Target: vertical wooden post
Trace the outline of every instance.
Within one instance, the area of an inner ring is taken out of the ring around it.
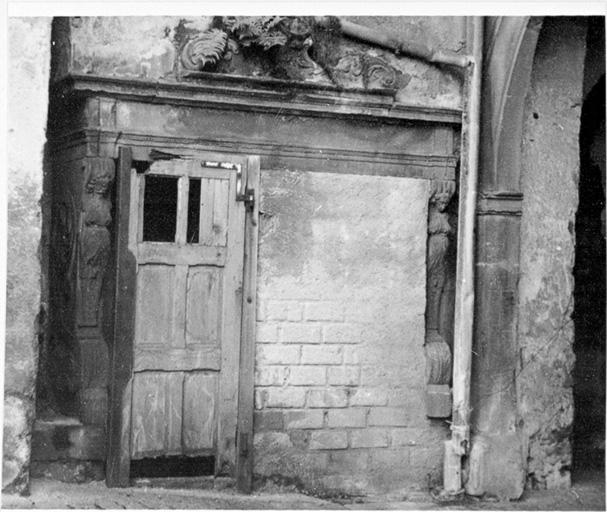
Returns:
[[[250,493],[252,489],[253,471],[253,422],[254,400],[254,374],[255,352],[257,254],[258,236],[258,204],[260,196],[260,160],[258,156],[250,156],[247,163],[247,188],[254,190],[255,200],[247,211],[245,231],[242,325],[241,337],[238,406],[236,470],[237,487],[242,492]]]
[[[118,168],[116,180],[114,243],[115,265],[114,264],[115,280],[111,331],[112,335],[110,351],[110,398],[107,435],[107,449],[106,482],[109,487],[123,487],[129,485],[130,458],[130,425],[131,385],[135,310],[136,260],[128,248],[129,238],[129,231],[131,184],[131,148],[120,148]]]

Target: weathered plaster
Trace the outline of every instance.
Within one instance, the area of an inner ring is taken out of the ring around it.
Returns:
[[[524,195],[521,234],[519,329],[519,363],[517,385],[519,423],[524,433],[524,450],[528,464],[528,486],[544,488],[553,488],[570,485],[571,448],[569,441],[573,420],[572,373],[574,358],[572,349],[573,339],[573,271],[575,240],[574,226],[578,197],[579,155],[579,136],[586,26],[584,20],[547,18],[544,22],[535,57],[530,90],[527,96],[524,125],[522,169],[522,186]]]
[[[178,54],[181,46],[188,36],[207,30],[212,22],[212,17],[171,17],[167,16],[131,17],[76,17],[58,20],[53,38],[62,49],[53,78],[57,80],[68,73],[76,73],[155,80],[175,80],[179,73]],[[418,59],[395,55],[389,51],[349,40],[344,43],[356,51],[361,50],[369,55],[380,56],[401,72],[404,78],[403,85],[396,93],[395,101],[406,104],[450,108],[459,108],[461,101],[462,75],[458,70],[428,64]],[[431,46],[462,52],[465,35],[464,18],[439,17],[366,17],[347,18],[357,23],[382,30],[386,28],[417,43],[425,43]],[[245,63],[234,72],[259,76],[262,71]]]
[[[40,199],[42,194],[43,170],[43,156],[48,98],[47,88],[50,64],[50,18],[10,18],[9,22],[8,155],[7,295],[4,391],[3,490],[7,492],[27,492],[29,482],[30,438],[34,416],[35,384],[38,349],[38,316],[41,306],[41,265],[39,257],[42,224]]]

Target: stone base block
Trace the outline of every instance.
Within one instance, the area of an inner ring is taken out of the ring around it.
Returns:
[[[45,461],[70,460],[80,461],[84,460],[93,461],[105,461],[105,427],[83,425],[74,418],[60,418],[47,421],[38,420],[35,422],[32,438],[32,460],[40,462]]]
[[[68,483],[83,483],[97,480],[101,480],[105,479],[104,463],[100,461],[88,461],[71,460],[67,461],[44,461],[32,462],[30,471],[33,478],[48,478]]]
[[[452,410],[452,404],[451,391],[449,385],[427,385],[426,390],[426,416],[429,418],[447,418],[451,416]]]

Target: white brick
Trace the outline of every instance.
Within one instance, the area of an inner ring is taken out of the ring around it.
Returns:
[[[337,345],[307,346],[302,346],[302,351],[301,364],[341,364],[343,354],[341,346]]]
[[[339,322],[343,320],[344,313],[343,312],[343,305],[337,302],[324,301],[310,302],[305,305],[304,314],[305,321],[332,321]]]
[[[408,426],[410,419],[405,408],[387,407],[376,407],[370,409],[369,416],[369,425],[386,426]],[[419,410],[419,414],[423,414],[423,412]]]
[[[338,431],[315,431],[311,433],[309,448],[312,449],[342,449],[347,448],[347,433]]]
[[[286,368],[282,366],[258,366],[255,370],[255,386],[279,386],[284,384],[286,379]]]
[[[256,327],[256,341],[259,343],[273,343],[277,342],[279,338],[278,333],[278,325],[262,322],[257,322]]]
[[[355,430],[351,432],[350,441],[350,446],[353,448],[372,448],[387,447],[389,444],[389,437],[388,432],[384,429],[363,429],[359,430]]]
[[[280,338],[283,343],[320,343],[321,339],[321,326],[297,323],[292,324],[283,324],[280,333]]]
[[[288,387],[286,388],[266,388],[261,390],[262,398],[264,407],[273,408],[303,408],[306,394],[305,389]]]
[[[328,427],[347,427],[360,428],[366,426],[366,421],[367,409],[333,409],[328,411]]]
[[[263,345],[256,345],[256,362],[257,366],[283,364],[297,364],[299,361],[300,347],[292,345],[272,344]]]
[[[347,406],[347,399],[348,395],[346,390],[333,388],[328,390],[310,390],[308,394],[307,406],[313,408],[338,408]]]
[[[349,324],[340,324],[336,325],[328,325],[323,328],[323,339],[324,343],[335,343],[352,344],[359,343],[365,340],[368,330],[366,326]]]
[[[281,301],[271,300],[267,302],[266,313],[268,320],[292,321],[301,321],[303,314],[303,305],[296,301]]]
[[[346,366],[342,367],[330,367],[328,373],[328,383],[331,385],[336,385],[357,386],[360,380],[360,368],[356,366]]]
[[[284,420],[285,428],[290,429],[315,429],[322,428],[323,424],[324,414],[322,410],[318,409],[312,410],[290,411],[284,412]]]
[[[343,359],[344,364],[348,365],[350,364],[355,365],[360,364],[359,347],[355,346],[344,346],[343,351],[344,356]]]
[[[385,406],[388,402],[388,392],[383,389],[372,388],[370,389],[358,389],[350,396],[350,405],[355,406]]]
[[[326,367],[310,366],[293,366],[288,369],[288,375],[287,384],[295,386],[323,386],[326,382]]]

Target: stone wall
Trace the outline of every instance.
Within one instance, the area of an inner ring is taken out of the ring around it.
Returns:
[[[526,102],[523,140],[522,185],[524,196],[521,235],[519,334],[520,365],[517,379],[518,409],[525,440],[524,455],[528,463],[528,485],[543,488],[553,488],[570,485],[571,449],[569,439],[573,421],[572,372],[574,361],[573,346],[573,274],[575,235],[575,216],[578,200],[579,152],[579,137],[586,27],[584,19],[564,18],[546,18],[538,42],[530,88]]]
[[[424,401],[425,384],[424,335],[427,211],[430,188],[429,181],[400,178],[292,172],[263,171],[259,255],[255,408],[255,474],[265,477],[289,478],[309,488],[346,490],[351,492],[421,488],[441,477],[442,441],[448,433],[446,422],[426,419]]]
[[[5,492],[26,492],[29,484],[30,439],[34,416],[39,327],[43,320],[39,316],[44,287],[39,254],[42,231],[41,200],[43,185],[43,161],[48,99],[48,86],[50,62],[50,18],[9,18],[8,23],[9,32],[8,89],[8,171],[7,296],[4,389],[4,423],[2,487]]]

